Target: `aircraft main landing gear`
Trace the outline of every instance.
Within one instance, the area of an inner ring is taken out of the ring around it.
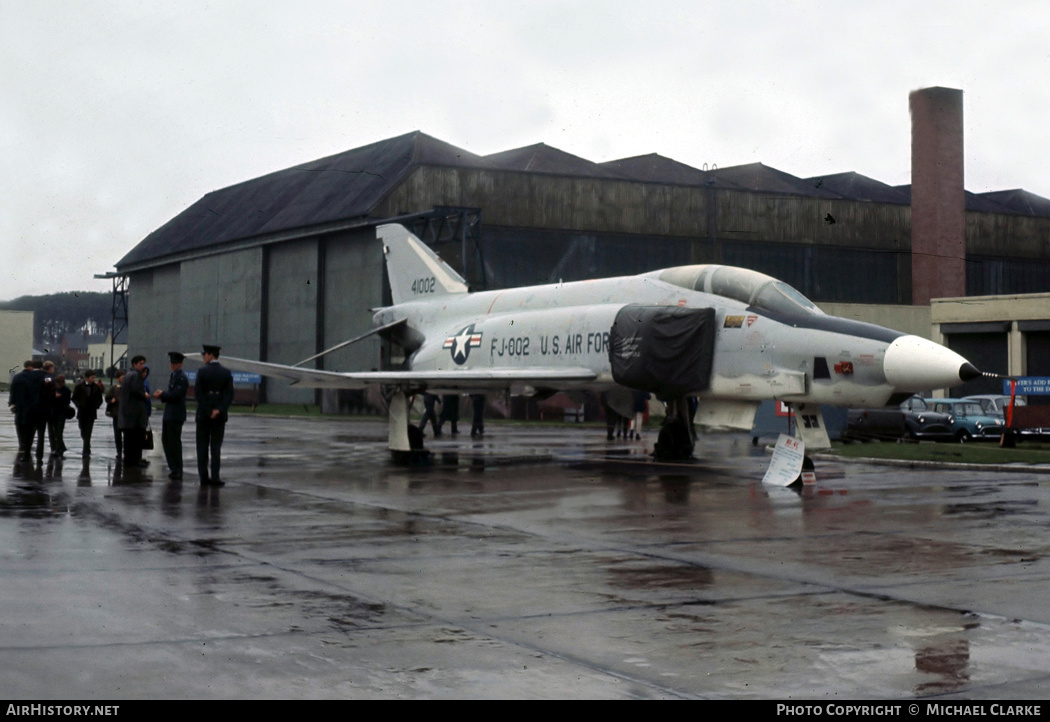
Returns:
[[[696,438],[696,434],[688,401],[685,397],[679,397],[665,402],[667,410],[665,421],[659,432],[658,439],[654,447],[653,457],[658,460],[665,461],[673,461],[684,460],[692,458]]]
[[[388,444],[394,463],[399,465],[416,466],[429,465],[432,461],[432,454],[423,447],[423,435],[419,428],[409,423],[407,398],[404,390],[398,389],[391,396],[389,402],[389,412]]]

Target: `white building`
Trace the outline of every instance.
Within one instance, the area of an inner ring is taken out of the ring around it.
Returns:
[[[32,311],[0,311],[0,367],[7,372],[3,380],[8,380],[12,374],[20,372],[25,361],[33,358],[33,333],[34,315]]]
[[[103,342],[88,344],[88,367],[105,375],[107,370],[119,361],[123,366],[122,358],[127,354],[127,343],[112,343],[112,333],[109,333]]]

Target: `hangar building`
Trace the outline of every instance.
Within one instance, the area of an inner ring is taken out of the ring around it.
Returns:
[[[418,131],[276,172],[210,193],[145,238],[115,265],[129,287],[129,350],[159,362],[170,349],[197,349],[203,341],[222,344],[224,354],[292,364],[370,329],[371,309],[390,302],[375,226],[395,219],[411,227],[467,278],[474,290],[634,273],[693,262],[747,266],[784,280],[837,314],[845,307],[882,310],[876,320],[885,324],[886,308],[907,312],[932,271],[913,255],[911,187],[893,187],[853,172],[803,179],[761,164],[701,170],[655,154],[597,164],[541,143],[481,157]],[[1050,201],[1021,190],[965,195],[964,233],[965,296],[1050,292]],[[388,351],[372,338],[318,359],[315,366],[335,370],[380,368]],[[272,402],[310,402],[315,393],[269,382],[263,397]]]

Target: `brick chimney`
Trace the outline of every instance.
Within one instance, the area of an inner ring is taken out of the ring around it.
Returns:
[[[912,246],[912,304],[928,306],[931,298],[964,296],[966,292],[965,265],[965,215],[962,90],[934,87],[910,92],[909,99],[912,127],[911,234]]]

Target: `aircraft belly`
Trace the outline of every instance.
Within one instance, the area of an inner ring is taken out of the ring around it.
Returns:
[[[698,405],[694,418],[694,423],[710,429],[733,429],[749,431],[754,427],[754,419],[761,401],[748,401],[736,399],[732,400],[706,400]]]

